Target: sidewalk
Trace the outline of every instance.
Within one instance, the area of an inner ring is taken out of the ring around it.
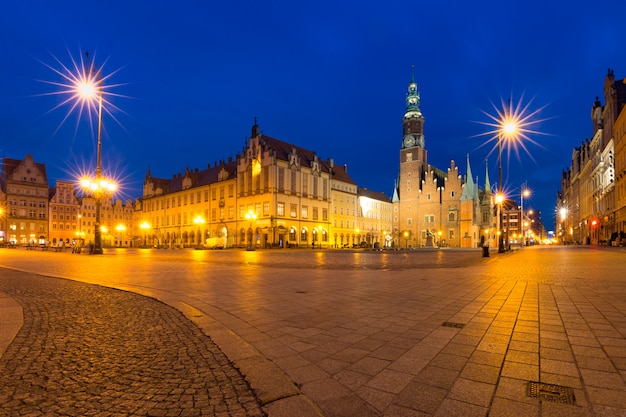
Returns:
[[[31,266],[39,258],[49,273],[135,292],[159,299],[179,310],[201,327],[247,378],[269,415],[300,416],[322,414],[327,417],[422,416],[593,416],[610,417],[626,415],[626,281],[623,277],[626,252],[586,248],[530,248],[473,261],[482,255],[477,250],[466,256],[452,250],[410,254],[310,254],[287,255],[266,252],[206,253],[150,254],[145,264],[139,257],[83,257],[69,268],[52,264],[46,253],[31,257]],[[99,264],[108,266],[107,275],[86,274]]]

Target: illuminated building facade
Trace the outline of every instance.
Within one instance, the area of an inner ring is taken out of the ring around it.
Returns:
[[[592,105],[591,116],[593,127],[593,137],[583,141],[579,147],[574,148],[570,167],[562,173],[561,188],[558,194],[555,221],[556,236],[561,243],[618,245],[626,243],[626,151],[624,143],[626,118],[624,108],[626,104],[626,79],[616,81],[613,70],[609,69],[604,81],[604,106],[598,97]]]
[[[45,166],[41,163],[36,163],[31,155],[27,155],[21,160],[3,157],[2,162],[2,170],[0,176],[0,192],[2,212],[0,219],[0,240],[17,244],[26,244],[33,243],[40,244],[47,243],[49,222],[48,221],[48,183]]]
[[[420,95],[413,76],[408,87],[406,98],[406,111],[403,118],[403,134],[400,152],[400,169],[392,200],[393,205],[392,236],[394,246],[407,248],[432,247],[478,247],[486,239],[495,239],[494,218],[492,212],[493,202],[487,175],[484,189],[480,189],[472,177],[468,156],[467,167],[467,177],[464,182],[454,162],[445,171],[428,164],[424,133],[424,118],[420,106]]]
[[[344,166],[335,165],[333,160],[321,160],[315,152],[263,135],[255,122],[245,148],[234,160],[222,161],[203,170],[186,170],[170,179],[153,177],[149,169],[145,180],[143,198],[136,204],[135,229],[144,222],[150,226],[146,242],[151,245],[169,247],[189,247],[205,245],[209,241],[219,247],[243,247],[266,248],[295,247],[328,248],[357,243],[356,229],[357,221],[357,188]]]
[[[54,245],[61,244],[72,245],[79,236],[79,201],[76,195],[75,187],[75,183],[69,181],[57,180],[55,186],[50,187],[50,193],[49,208],[50,212],[49,221],[49,242]]]
[[[365,188],[358,188],[358,230],[357,237],[359,244],[375,248],[392,247],[392,204],[390,200],[384,193],[371,191]]]

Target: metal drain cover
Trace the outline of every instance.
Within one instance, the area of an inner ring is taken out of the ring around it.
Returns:
[[[459,328],[463,328],[465,324],[453,322],[445,322],[441,325],[445,327]]]
[[[572,388],[564,386],[529,381],[527,384],[527,397],[536,398],[542,401],[546,401],[574,405],[575,403],[575,396]]]

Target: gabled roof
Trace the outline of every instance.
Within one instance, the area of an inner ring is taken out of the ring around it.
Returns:
[[[387,195],[382,192],[373,191],[366,188],[357,187],[357,194],[360,198],[360,196],[366,197],[380,201],[391,202],[391,199]]]
[[[226,169],[229,174],[229,178],[234,178],[237,170],[237,165],[235,161],[223,162],[223,161],[216,165],[203,170],[196,169],[192,170],[186,169],[184,174],[175,174],[171,179],[152,177],[150,173],[147,175],[146,182],[151,181],[154,185],[154,190],[161,188],[164,194],[174,193],[182,190],[183,180],[187,175],[190,179],[192,184],[190,188],[206,185],[218,182],[218,174],[222,169]]]
[[[14,173],[15,169],[27,159],[32,159],[35,167],[39,170],[42,175],[45,182],[47,183],[47,175],[46,171],[45,164],[35,162],[30,154],[27,154],[24,160],[22,160],[5,157],[2,158],[2,168],[0,176],[0,186],[5,193],[6,191],[6,181],[8,181],[9,177]]]
[[[271,137],[263,134],[259,136],[260,143],[268,149],[274,150],[277,160],[289,161],[289,156],[294,152],[298,157],[301,166],[311,168],[316,158],[322,171],[330,173],[332,179],[352,184],[356,184],[347,172],[347,166],[342,166],[336,165],[331,161],[321,160],[315,152]]]

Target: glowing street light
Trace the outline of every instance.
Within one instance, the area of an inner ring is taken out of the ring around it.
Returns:
[[[509,141],[516,140],[517,136],[519,120],[513,110],[509,100],[509,105],[500,116],[498,131],[497,149],[498,151],[499,187],[498,194],[496,198],[499,202],[499,225],[500,235],[499,239],[498,252],[501,253],[505,252],[505,241],[504,234],[502,230],[503,220],[503,203],[504,199],[503,190],[502,163],[502,141],[505,140]]]
[[[198,227],[201,227],[201,225],[205,224],[205,220],[201,215],[197,215],[193,220],[194,224],[198,225]],[[203,235],[199,235],[201,236],[199,239],[198,246],[200,247],[204,243],[203,240],[204,236]]]
[[[502,147],[506,145],[507,155],[510,155],[512,150],[519,156],[519,150],[522,149],[533,159],[525,143],[529,142],[541,146],[528,135],[535,134],[542,135],[546,134],[535,130],[533,126],[547,119],[537,119],[536,117],[546,106],[530,112],[530,106],[532,100],[526,104],[523,104],[523,95],[515,106],[509,99],[507,104],[502,99],[501,108],[492,103],[496,114],[490,114],[484,111],[481,111],[490,118],[491,122],[478,122],[493,128],[490,130],[475,136],[489,136],[489,142],[493,141],[497,141],[499,176],[498,198],[504,199],[503,194],[502,161]],[[497,205],[499,210],[498,217],[498,230],[496,234],[500,237],[498,243],[498,253],[505,252],[504,243],[504,234],[501,229],[502,225],[502,204]]]
[[[125,231],[126,233],[126,227],[125,225],[120,223],[115,228],[115,229],[118,233],[120,236],[120,246],[123,246]]]
[[[117,187],[114,181],[102,176],[101,163],[102,133],[103,99],[103,80],[99,69],[93,74],[94,69],[93,64],[89,65],[89,53],[86,52],[87,62],[84,76],[75,80],[75,92],[78,98],[85,102],[92,103],[97,100],[98,112],[97,139],[97,162],[95,178],[85,177],[81,179],[80,183],[84,190],[94,196],[96,205],[96,211],[94,235],[94,246],[91,254],[103,254],[102,246],[101,213],[102,197],[106,195],[109,196],[115,191]]]
[[[249,245],[247,250],[254,250],[253,241],[253,235],[254,235],[252,227],[252,223],[256,220],[257,216],[252,210],[250,210],[245,214],[245,218],[249,221],[249,231],[250,229],[248,241],[249,239]]]
[[[147,245],[147,232],[151,227],[151,225],[146,221],[145,221],[140,224],[140,228],[144,231],[144,247],[148,246]]]
[[[525,237],[524,228],[524,221],[525,217],[524,210],[524,197],[529,197],[530,195],[530,191],[527,186],[525,183],[522,189],[520,197],[521,205],[521,236],[522,236],[521,240],[520,247],[524,246]]]

